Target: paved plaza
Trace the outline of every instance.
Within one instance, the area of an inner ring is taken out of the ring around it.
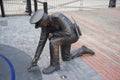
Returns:
[[[116,7],[118,8],[113,8],[95,9],[89,10],[69,11],[64,11],[63,13],[69,17],[71,18],[71,16],[74,18],[80,27],[82,32],[82,36],[80,38],[76,43],[72,45],[72,50],[76,49],[84,45],[90,48],[95,51],[95,55],[91,56],[89,55],[85,55],[72,60],[67,62],[63,62],[60,57],[61,70],[53,73],[54,74],[47,75],[41,74],[42,80],[120,80],[120,7]],[[35,29],[33,25],[29,23],[30,16],[9,16],[4,18],[0,17],[0,45],[7,45],[18,49],[26,54],[32,58],[34,56],[39,39],[41,30],[40,29]],[[38,65],[40,70],[44,69],[45,68],[49,65],[49,58],[50,60],[49,53],[49,46],[48,48],[49,41],[47,41],[47,43],[40,58]],[[12,54],[12,51],[7,51]]]
[[[104,8],[108,8],[109,2],[109,0],[38,0],[38,9],[43,9],[43,3],[42,5],[39,1],[43,2],[46,1],[48,2],[48,12],[55,12],[68,11],[83,10],[91,10],[97,8],[95,9]],[[27,14],[25,13],[26,7],[26,0],[3,0],[5,11],[6,15],[10,15],[21,14]],[[31,0],[32,8],[33,13],[34,11],[34,0]],[[116,3],[116,7],[119,7],[120,5],[120,0],[117,0]],[[0,13],[1,15],[1,11]]]

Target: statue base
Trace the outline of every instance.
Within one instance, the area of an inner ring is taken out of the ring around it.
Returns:
[[[42,80],[42,75],[40,70],[38,66],[32,71],[30,72],[26,69],[28,68],[30,63],[31,63],[32,59],[31,57],[24,52],[19,50],[19,49],[9,46],[1,44],[0,45],[0,80]]]

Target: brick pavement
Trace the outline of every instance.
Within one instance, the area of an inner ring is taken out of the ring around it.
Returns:
[[[81,12],[66,13],[67,15],[72,16],[75,18],[80,25],[81,28],[83,32],[83,34],[79,41],[75,45],[74,43],[73,48],[79,47],[80,44],[88,46],[93,49],[96,53],[96,55],[94,56],[85,56],[81,57],[83,61],[84,61],[89,65],[96,71],[105,79],[103,80],[119,80],[120,78],[120,31],[119,33],[120,25],[120,8],[115,8],[117,9],[103,9],[91,11],[87,13],[86,12],[83,17],[83,13]],[[100,21],[99,17],[101,17],[105,24],[102,23],[102,21]],[[97,15],[93,15],[95,16],[90,17],[91,15],[89,14],[93,13]],[[87,18],[84,17],[86,14]],[[107,19],[108,16],[109,22]],[[111,25],[107,24],[110,23],[111,23]],[[88,17],[89,15],[89,19]],[[109,18],[110,16],[110,20]]]

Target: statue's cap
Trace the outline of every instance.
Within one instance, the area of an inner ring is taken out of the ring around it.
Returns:
[[[31,16],[30,23],[33,24],[34,24],[41,20],[44,14],[44,10],[40,9],[38,10]]]

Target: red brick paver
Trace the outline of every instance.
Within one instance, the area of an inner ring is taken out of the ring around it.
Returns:
[[[104,29],[102,25],[98,25],[97,23],[94,23],[90,21],[80,17],[78,13],[76,16],[76,13],[64,13],[67,14],[69,16],[70,16],[74,17],[79,24],[81,28],[83,35],[82,35],[77,43],[73,44],[72,49],[75,49],[81,46],[81,45],[85,45],[95,51],[96,54],[93,56],[86,55],[81,57],[85,62],[89,65],[105,79],[103,80],[120,80],[120,33],[114,33],[114,31],[110,31],[111,27],[109,29],[105,28]],[[112,9],[114,10],[109,9],[105,10],[104,13],[109,13],[108,16],[114,17],[112,18],[118,17],[120,21],[120,13],[119,8],[117,9]],[[103,14],[103,10],[101,10],[100,12],[99,10],[99,15],[105,15]],[[114,24],[114,19],[113,22]],[[116,27],[115,25],[114,27]],[[117,27],[119,27],[118,25]]]

